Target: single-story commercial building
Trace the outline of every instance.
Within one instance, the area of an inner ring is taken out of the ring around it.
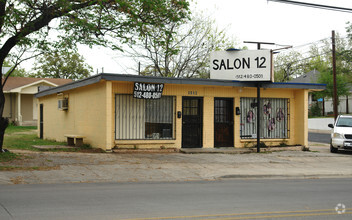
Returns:
[[[39,106],[38,137],[60,141],[66,141],[65,134],[84,136],[84,142],[110,152],[113,147],[180,148],[248,147],[256,144],[257,130],[256,118],[257,114],[256,106],[257,88],[256,82],[241,82],[228,80],[169,78],[114,74],[108,74],[104,73],[57,87],[42,91],[36,94]],[[268,145],[278,145],[282,143],[290,145],[308,145],[308,91],[326,89],[324,84],[280,83],[262,82],[261,87],[261,121],[260,132],[261,140]]]

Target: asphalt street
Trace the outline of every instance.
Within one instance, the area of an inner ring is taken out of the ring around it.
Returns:
[[[330,142],[330,136],[332,135],[323,133],[317,133],[309,132],[308,135],[308,140],[309,142],[324,143],[329,144]]]
[[[24,219],[28,220],[51,219],[169,219],[268,219],[274,218],[285,219],[306,218],[311,219],[352,219],[352,199],[351,195],[352,187],[350,178],[342,178],[340,179],[253,179],[210,181],[139,183],[101,183],[21,185],[2,185],[0,189],[0,219]]]

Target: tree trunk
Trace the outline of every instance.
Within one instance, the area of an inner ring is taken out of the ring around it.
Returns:
[[[7,149],[3,149],[3,144],[5,131],[8,126],[9,122],[7,118],[1,117],[0,120],[0,153],[9,151]]]
[[[8,151],[2,148],[3,142],[4,144],[4,139],[5,131],[7,127],[9,124],[9,120],[6,118],[2,117],[3,111],[5,104],[5,96],[3,90],[2,92],[2,87],[1,85],[0,96],[0,111],[1,109],[0,116],[0,153]]]

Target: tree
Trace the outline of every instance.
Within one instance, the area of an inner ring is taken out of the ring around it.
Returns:
[[[334,91],[333,82],[332,71],[330,68],[330,71],[328,71],[320,72],[320,74],[318,78],[318,83],[326,84],[326,89],[322,91],[314,93],[317,98],[333,98],[334,94],[333,91]],[[337,74],[336,77],[337,95],[337,106],[339,103],[339,97],[349,95],[349,88],[346,75],[341,74]]]
[[[16,61],[15,66],[24,60],[42,53],[54,48],[74,48],[78,42],[89,46],[98,45],[113,48],[111,49],[121,50],[121,44],[133,41],[133,37],[140,35],[141,32],[145,33],[153,29],[153,28],[180,22],[189,16],[189,3],[185,0],[68,0],[0,0],[0,66],[2,68],[5,58],[12,58]],[[3,87],[11,73],[10,71],[4,78],[0,87],[0,151],[2,151],[3,138],[8,122],[3,116],[5,97],[3,91]]]
[[[11,75],[11,76],[16,77],[27,77],[28,75],[28,74],[25,69],[21,68],[17,66],[13,71]],[[15,66],[9,62],[5,60],[3,66],[4,67],[8,67],[12,68]],[[12,69],[8,70],[11,71],[11,70]]]
[[[218,29],[215,25],[215,21],[205,16],[198,15],[192,17],[188,23],[181,24],[173,23],[145,33],[142,35],[129,53],[135,60],[142,64],[143,67],[140,75],[151,75],[167,77],[183,77],[187,78],[196,77],[209,78],[209,60],[210,52],[214,50],[226,49],[234,46],[234,40],[226,36],[226,31]]]
[[[323,45],[324,46],[312,45],[310,49],[310,55],[311,59],[307,65],[307,70],[317,70],[321,73],[318,78],[318,83],[322,83],[327,85],[326,90],[316,93],[316,97],[327,98],[333,98],[333,86],[332,63],[332,59],[331,44],[330,39],[326,39],[322,41]],[[339,102],[339,97],[349,95],[349,83],[351,83],[352,61],[349,59],[350,55],[351,47],[348,41],[343,38],[342,39],[338,33],[336,35],[336,78],[337,90],[338,104]]]
[[[303,57],[301,53],[297,51],[291,51],[288,53],[275,55],[274,64],[274,77],[276,82],[286,82],[290,80],[294,77],[296,77],[304,73],[304,62]]]
[[[303,56],[303,54],[297,51],[291,51],[287,53],[276,55],[274,63],[275,63],[275,81],[283,82],[288,81],[293,77],[295,77],[313,70],[317,70],[323,72],[332,67],[331,39],[325,39],[311,45],[307,54],[309,55]],[[336,36],[336,54],[337,66],[339,74],[346,74],[348,75],[352,73],[352,59],[351,46],[349,42],[348,42],[337,33]]]
[[[85,63],[84,59],[85,58],[78,53],[74,51],[68,51],[66,50],[62,51],[55,51],[51,53],[47,53],[39,57],[36,64],[34,68],[35,73],[30,75],[34,77],[49,78],[57,78],[74,79],[72,80],[78,79],[82,79],[88,77],[92,71],[92,67]]]
[[[323,45],[313,44],[310,48],[309,53],[310,61],[307,63],[306,68],[309,71],[315,69],[323,72],[332,67],[332,60],[331,39],[326,39],[321,42]],[[336,44],[336,62],[337,74],[350,75],[352,71],[352,63],[350,57],[351,51],[351,47],[350,43],[343,38],[337,33],[335,38]]]
[[[333,83],[332,62],[331,39],[326,39],[321,41],[320,45],[314,44],[310,47],[309,56],[310,60],[306,65],[306,70],[309,71],[313,70],[317,70],[321,73],[318,77],[317,82],[318,83],[326,84],[326,90],[313,93],[318,98],[333,98],[333,92],[334,90]],[[344,96],[348,96],[350,87],[349,85],[352,81],[351,80],[352,64],[349,56],[351,49],[349,42],[339,36],[338,32],[336,35],[336,75],[337,97],[337,106],[339,103],[339,97]]]

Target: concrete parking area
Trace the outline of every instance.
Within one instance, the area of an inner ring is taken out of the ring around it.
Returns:
[[[169,152],[165,153],[151,153],[145,152],[125,153],[78,153],[56,152],[21,152],[26,157],[17,163],[11,162],[13,166],[24,167],[24,169],[9,171],[1,171],[0,184],[25,184],[58,183],[101,182],[119,182],[178,181],[209,180],[216,180],[226,178],[314,178],[337,177],[352,177],[352,154],[346,153],[333,154],[329,152],[328,144],[311,143],[310,151],[299,151],[301,150],[239,154],[186,154]],[[26,169],[25,167],[34,167],[34,169]],[[6,166],[6,162],[0,165]]]

